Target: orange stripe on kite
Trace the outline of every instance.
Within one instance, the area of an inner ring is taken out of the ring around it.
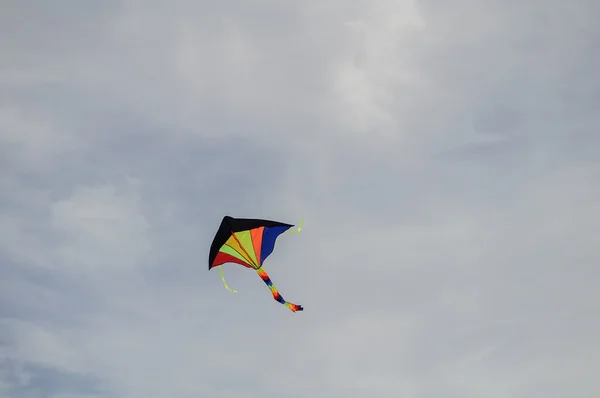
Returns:
[[[264,228],[264,226],[263,226],[250,230],[252,240],[259,268],[261,265],[261,256],[262,240]]]

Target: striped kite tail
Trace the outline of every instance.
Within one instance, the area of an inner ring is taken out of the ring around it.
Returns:
[[[293,312],[299,311],[303,311],[303,306],[299,305],[288,302],[280,295],[276,287],[272,283],[267,273],[261,268],[256,270],[258,274],[265,283],[270,289],[274,299],[285,306]]]

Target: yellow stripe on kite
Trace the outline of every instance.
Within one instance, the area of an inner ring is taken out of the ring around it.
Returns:
[[[239,253],[248,264],[251,265],[253,264],[252,260],[245,252],[247,251],[242,247],[241,247],[236,238],[232,235],[227,241],[226,244],[232,248]]]
[[[242,231],[234,233],[237,238],[242,246],[244,251],[244,255],[248,255],[253,263],[253,265],[258,266],[258,262],[255,251],[251,234],[249,230],[245,230],[247,231]]]

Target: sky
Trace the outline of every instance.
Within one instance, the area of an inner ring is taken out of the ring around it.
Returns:
[[[600,56],[600,3],[595,0],[471,0],[171,1],[1,0],[0,25],[0,398],[263,398],[403,397],[408,398],[593,398],[600,396],[597,371],[600,367],[600,249]],[[208,249],[224,215],[305,224],[300,235],[282,235],[264,267],[283,296],[306,309],[295,314],[276,302],[254,271],[230,263],[222,267],[228,284],[237,294],[225,290],[216,269],[208,271]]]

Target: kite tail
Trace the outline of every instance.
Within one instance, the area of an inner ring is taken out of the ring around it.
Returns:
[[[224,285],[226,289],[230,291],[231,292],[235,293],[239,292],[237,290],[233,290],[229,288],[225,280],[222,269],[222,266],[218,266],[221,278]]]
[[[299,234],[301,232],[304,220],[302,219],[297,230],[293,231],[292,230],[285,232],[288,234]]]
[[[267,273],[262,269],[256,269],[257,273],[269,288],[271,291],[274,299],[285,306],[293,312],[299,311],[303,311],[303,306],[299,305],[288,302],[280,295],[276,287],[272,283]]]

